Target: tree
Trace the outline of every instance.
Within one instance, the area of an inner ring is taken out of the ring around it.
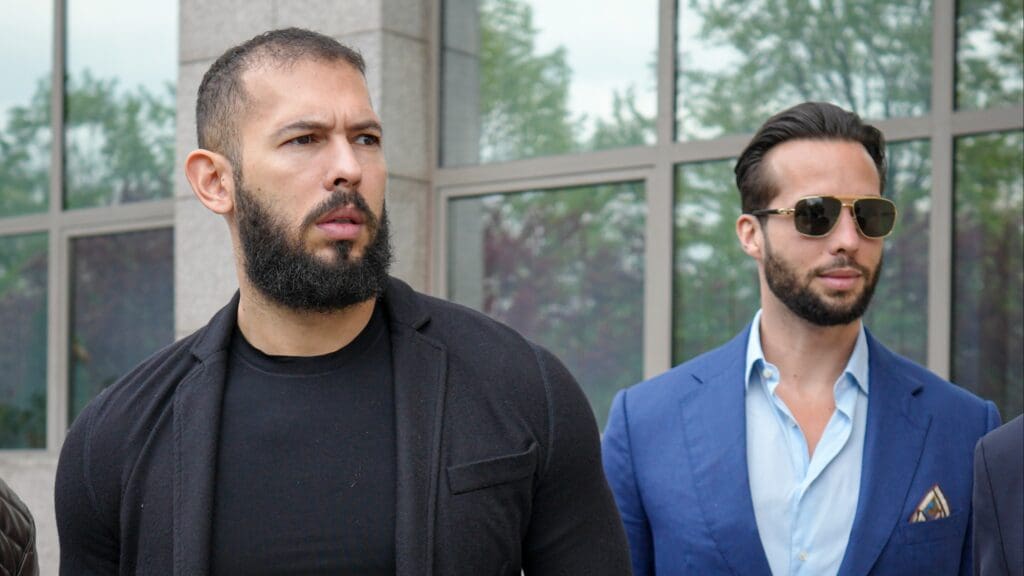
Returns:
[[[135,233],[144,241],[125,247],[117,244],[122,235],[92,237],[85,242],[110,246],[98,260],[75,259],[75,318],[72,364],[73,414],[98,391],[145,356],[173,339],[171,236],[169,231]],[[141,86],[133,91],[120,90],[115,80],[94,78],[87,70],[80,78],[70,77],[66,84],[65,185],[67,208],[75,208],[146,200],[171,196],[174,149],[174,89],[169,84],[162,94],[153,94]],[[0,323],[11,328],[0,335],[0,448],[44,447],[46,435],[47,280],[48,256],[46,233],[0,237]],[[51,161],[51,87],[44,78],[26,104],[8,109],[6,122],[0,121],[0,216],[5,217],[48,210]]]

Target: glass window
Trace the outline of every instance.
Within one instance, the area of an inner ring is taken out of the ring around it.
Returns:
[[[1024,386],[1024,311],[1024,172],[1024,132],[1011,132],[959,138],[955,146],[955,196],[953,310],[952,366],[953,381],[998,404],[1005,420],[1022,413],[1022,390]]]
[[[1019,106],[1024,104],[1024,4],[1019,0],[960,0],[957,4],[957,107],[963,109],[979,109],[1003,106]]]
[[[457,199],[449,203],[448,239],[449,261],[449,297],[506,323],[556,354],[576,377],[589,398],[602,430],[614,392],[643,379],[643,292],[646,208],[643,184],[634,182]]]
[[[577,0],[542,2],[538,0],[447,0],[444,4],[443,61],[442,165],[448,166],[477,164],[588,150],[594,150],[654,143],[654,118],[656,111],[657,0],[602,4],[598,11],[591,1]]]
[[[10,0],[3,3],[3,16],[0,20],[0,68],[3,72],[3,80],[0,84],[0,217],[46,211],[48,206],[51,129],[50,99],[51,89],[53,12],[51,2],[39,2],[35,0]]]
[[[759,285],[756,262],[741,250],[735,231],[735,223],[742,210],[733,172],[734,160],[725,160],[676,166],[674,220],[675,226],[673,301],[673,363],[678,364],[726,343],[748,324],[760,306]]]
[[[929,249],[931,202],[931,152],[928,140],[889,144],[887,151],[889,165],[886,195],[897,204],[898,218],[894,232],[885,239],[882,274],[865,318],[865,326],[887,347],[923,365],[927,363],[927,286],[929,263]]]
[[[46,448],[47,367],[47,280],[48,276],[47,233],[0,237],[0,326],[4,327],[0,332],[0,396],[0,449],[23,448]]]
[[[799,102],[810,100],[831,101],[866,118],[914,117],[930,111],[932,2],[928,0],[876,0],[855,2],[793,3],[764,2],[752,3],[745,0],[683,0],[679,1],[676,138],[683,140],[709,138],[729,134],[753,132],[769,116]]]
[[[130,0],[67,0],[67,71],[65,91],[65,202],[68,209],[125,203],[171,197],[175,146],[175,85],[177,74],[177,26],[177,2],[173,0],[138,2]]]
[[[679,165],[676,170],[675,217],[673,363],[677,364],[724,344],[747,325],[761,304],[756,262],[742,251],[735,233],[735,223],[741,209],[733,171],[735,160]],[[886,240],[883,271],[864,322],[869,329],[890,348],[921,363],[927,360],[927,282],[931,175],[930,148],[926,141],[893,144],[889,146],[888,196],[896,202],[900,216],[896,229]]]
[[[69,380],[70,384],[69,417],[70,423],[96,394],[122,376],[151,353],[173,341],[173,238],[171,229],[157,230],[78,238],[72,241],[72,302],[69,359]]]

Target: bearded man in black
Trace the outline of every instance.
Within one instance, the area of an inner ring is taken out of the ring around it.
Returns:
[[[391,258],[385,196],[387,170],[382,145],[383,127],[369,99],[361,56],[332,39],[302,29],[268,32],[228,51],[211,66],[200,86],[197,103],[199,147],[186,158],[186,175],[200,203],[226,219],[233,243],[240,292],[204,328],[154,355],[98,396],[72,426],[60,456],[56,497],[62,574],[521,574],[627,574],[630,559],[622,525],[602,472],[596,423],[580,389],[558,359],[509,329],[474,312],[415,292],[387,274]]]

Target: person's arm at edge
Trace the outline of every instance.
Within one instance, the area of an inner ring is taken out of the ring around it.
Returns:
[[[548,405],[548,444],[544,459],[539,462],[539,483],[534,496],[530,525],[524,544],[523,568],[527,576],[546,576],[576,574],[619,576],[630,574],[628,544],[615,503],[602,470],[598,429],[591,408],[578,384],[561,362],[544,349],[534,346],[534,352],[544,381]]]
[[[981,544],[975,536],[975,530],[982,526],[985,533],[993,535],[998,533],[998,529],[987,466],[985,459],[983,442],[980,438],[976,445],[974,454],[972,511],[968,526],[968,536],[960,571],[960,575],[981,574],[981,560],[992,557],[993,553],[987,550],[992,546],[1001,546],[1001,542],[986,541]],[[982,436],[1000,425],[1000,416],[994,404],[986,401],[987,414],[986,431]],[[977,553],[980,546],[985,546],[988,554],[982,555]],[[984,504],[984,513],[979,516],[977,507],[979,503]],[[994,556],[1002,558],[1001,550]]]
[[[645,576],[654,574],[652,537],[646,514],[636,486],[631,447],[626,402],[627,390],[621,390],[616,394],[610,410],[608,422],[602,440],[602,450],[604,469],[623,519],[631,549],[632,565],[635,576]]]
[[[55,484],[55,508],[60,548],[60,574],[68,576],[118,574],[119,548],[117,530],[104,521],[97,505],[89,459],[91,435],[96,402],[79,416],[66,437],[59,458]]]

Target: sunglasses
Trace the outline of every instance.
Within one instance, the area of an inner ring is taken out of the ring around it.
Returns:
[[[839,220],[843,208],[848,206],[861,234],[868,238],[876,239],[888,236],[893,230],[897,214],[897,208],[893,202],[882,197],[843,198],[831,196],[814,196],[800,199],[793,208],[755,210],[748,213],[755,216],[778,215],[793,215],[796,229],[800,234],[811,237],[824,237],[832,231]]]

